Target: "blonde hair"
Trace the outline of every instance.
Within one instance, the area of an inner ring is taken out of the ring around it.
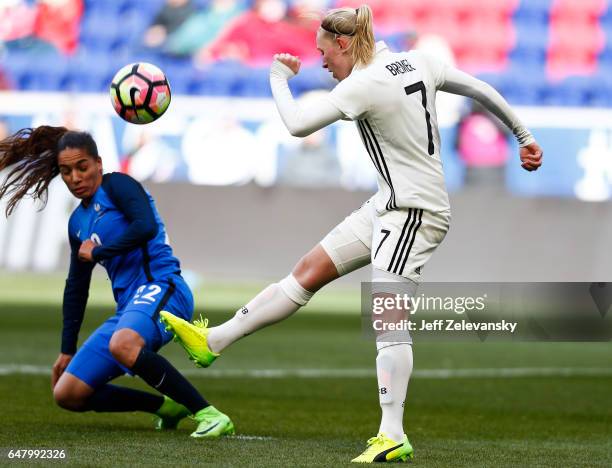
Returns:
[[[364,66],[369,64],[373,60],[375,49],[375,43],[373,29],[373,17],[371,9],[368,5],[363,5],[356,9],[346,8],[333,9],[329,11],[322,21],[321,28],[328,34],[332,36],[348,36],[350,40],[348,48],[354,63]]]

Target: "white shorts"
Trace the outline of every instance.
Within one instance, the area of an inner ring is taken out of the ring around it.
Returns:
[[[433,213],[422,209],[408,208],[385,212],[381,214],[376,213],[372,198],[346,218],[321,241],[321,245],[334,263],[341,276],[371,263],[373,267],[373,282],[389,280],[394,277],[401,277],[419,284],[424,265],[448,232],[450,221],[450,213]]]

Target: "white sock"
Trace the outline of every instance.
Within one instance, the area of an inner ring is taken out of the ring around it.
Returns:
[[[308,291],[301,287],[293,275],[289,275],[278,283],[271,284],[243,307],[236,312],[233,318],[216,327],[212,327],[208,336],[208,344],[212,352],[220,352],[239,339],[252,333],[257,330],[287,318],[308,302],[314,293]]]
[[[400,442],[404,436],[403,424],[404,402],[413,365],[413,357],[411,344],[406,343],[380,342],[376,344],[378,351],[376,362],[380,404],[382,415],[379,433],[383,433],[394,441]]]

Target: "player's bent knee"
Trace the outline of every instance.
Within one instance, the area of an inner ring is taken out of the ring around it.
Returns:
[[[292,274],[303,288],[311,292],[315,292],[325,285],[339,276],[336,268],[333,262],[321,246],[317,245],[314,249],[300,259],[294,268]]]
[[[112,336],[109,345],[109,351],[116,360],[127,367],[131,367],[135,362],[140,351],[144,345],[144,340],[135,331],[128,329],[122,329],[115,332]]]
[[[89,395],[82,395],[70,388],[57,384],[53,391],[53,397],[56,404],[60,407],[67,410],[76,412],[83,411],[87,399]]]
[[[301,286],[305,287],[309,283],[316,277],[316,271],[315,262],[312,261],[307,254],[298,261],[293,270],[292,273]]]

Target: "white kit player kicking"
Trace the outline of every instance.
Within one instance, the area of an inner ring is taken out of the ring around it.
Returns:
[[[283,121],[293,136],[304,137],[341,119],[353,120],[378,174],[378,192],[359,209],[346,218],[297,263],[291,274],[277,283],[270,285],[237,312],[233,318],[217,327],[207,328],[203,322],[192,324],[162,311],[162,319],[194,361],[203,368],[209,366],[227,346],[259,329],[288,317],[308,303],[315,292],[338,277],[372,263],[373,296],[397,293],[399,286],[414,292],[420,280],[422,269],[449,229],[450,211],[440,155],[440,139],[435,106],[436,91],[440,90],[473,98],[494,114],[512,131],[520,146],[520,161],[526,171],[536,171],[541,165],[542,151],[531,134],[522,124],[502,96],[487,84],[419,51],[392,53],[382,41],[375,44],[371,10],[366,4],[356,10],[347,8],[332,10],[325,16],[317,34],[316,45],[322,56],[324,66],[340,82],[328,95],[303,107],[295,102],[287,82],[300,71],[300,60],[288,54],[277,54],[271,67],[270,80],[274,98]],[[403,429],[403,407],[413,363],[411,338],[392,339],[383,334],[378,336],[376,362],[382,417],[378,435],[368,440],[366,449],[354,462],[404,461],[414,453]]]

